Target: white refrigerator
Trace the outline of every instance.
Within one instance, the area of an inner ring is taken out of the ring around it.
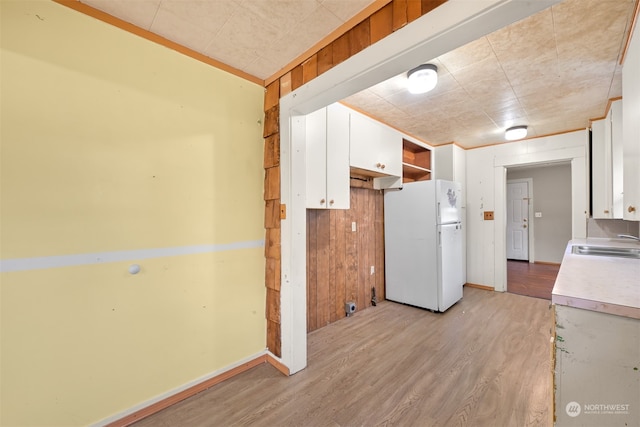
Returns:
[[[386,299],[435,311],[443,312],[462,298],[465,274],[461,202],[461,185],[455,182],[442,180],[432,180],[405,183],[402,189],[386,190],[384,197]]]

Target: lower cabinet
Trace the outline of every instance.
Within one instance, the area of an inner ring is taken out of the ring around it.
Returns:
[[[560,427],[569,426],[640,426],[640,319],[632,318],[560,305],[554,305],[556,321],[554,384],[555,388],[555,425]]]

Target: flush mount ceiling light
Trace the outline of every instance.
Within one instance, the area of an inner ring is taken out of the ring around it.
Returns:
[[[435,88],[438,79],[437,72],[437,66],[432,64],[423,64],[411,70],[407,73],[408,79],[408,89],[411,94],[418,94],[425,93]]]
[[[508,128],[505,132],[505,138],[508,140],[518,140],[526,137],[527,135],[527,126],[513,126],[515,127]]]

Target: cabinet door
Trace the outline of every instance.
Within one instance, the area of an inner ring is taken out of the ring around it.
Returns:
[[[371,172],[373,176],[402,176],[402,139],[400,134],[388,127],[358,114],[351,114],[350,135],[350,165],[355,168]]]
[[[611,163],[612,185],[612,193],[611,198],[613,218],[619,219],[623,219],[623,126],[622,116],[623,106],[623,100],[619,100],[612,103],[609,114],[611,122]]]
[[[350,121],[350,166],[361,169],[371,171],[382,172],[377,161],[377,155],[374,153],[378,150],[379,140],[378,127],[370,120],[358,114],[351,114]]]
[[[327,132],[326,107],[306,115],[306,204],[307,208],[327,208],[327,190],[326,186],[327,176],[327,146],[326,142]]]
[[[326,192],[328,208],[339,209],[349,209],[350,205],[349,160],[349,129],[350,117],[349,110],[345,107],[339,104],[333,104],[327,107],[327,137],[326,142],[327,146],[326,161]]]
[[[592,122],[592,190],[593,218],[601,219],[606,218],[612,218],[612,212],[611,195],[612,191],[611,178],[611,144],[610,121],[605,119]]]
[[[394,130],[385,126],[381,125],[380,134],[377,163],[382,163],[384,166],[384,173],[388,175],[380,177],[374,178],[374,189],[402,188],[402,176],[403,172],[402,161],[402,136]]]
[[[350,204],[349,165],[349,111],[344,107],[338,104],[334,104],[306,115],[306,207],[312,209],[322,209],[326,208],[339,209],[348,209]]]
[[[631,37],[623,67],[622,76],[622,93],[624,102],[623,109],[623,147],[624,153],[623,178],[624,191],[623,200],[623,215],[626,220],[640,221],[640,169],[637,165],[640,165],[640,76],[640,39],[640,28],[636,26]]]
[[[384,166],[384,172],[388,175],[396,177],[402,177],[402,137],[398,131],[383,125],[380,125],[379,136],[380,134],[378,159]]]

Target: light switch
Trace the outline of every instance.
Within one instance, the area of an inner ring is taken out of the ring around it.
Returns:
[[[352,227],[352,232],[355,232],[356,230],[356,222],[352,222],[352,226],[351,229]]]
[[[541,218],[542,216],[542,212],[535,212],[535,215],[534,213],[535,218]]]
[[[370,268],[370,275],[374,275],[375,273],[375,268],[376,267],[372,266]]]

